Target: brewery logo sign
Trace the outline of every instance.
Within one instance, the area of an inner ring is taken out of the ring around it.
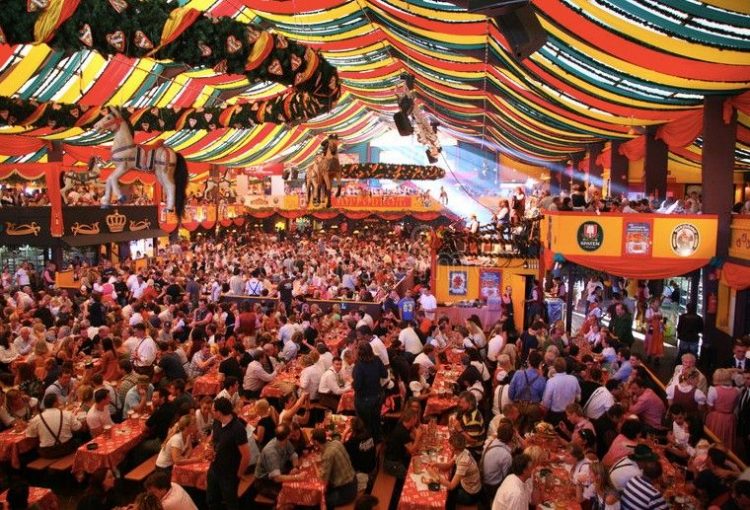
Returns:
[[[592,221],[586,221],[580,225],[577,234],[577,240],[579,247],[585,251],[595,251],[599,249],[603,243],[604,235],[602,227],[599,223]]]
[[[686,223],[678,225],[673,229],[670,240],[671,247],[674,253],[682,257],[688,257],[694,254],[698,249],[700,242],[700,235],[699,231],[694,225]]]

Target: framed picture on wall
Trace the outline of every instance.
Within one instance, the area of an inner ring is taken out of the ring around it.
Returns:
[[[497,270],[480,270],[480,298],[485,299],[494,296],[500,296],[501,292],[501,272]]]
[[[449,271],[449,294],[453,296],[467,296],[467,271]]]

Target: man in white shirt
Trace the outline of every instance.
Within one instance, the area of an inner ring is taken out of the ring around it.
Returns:
[[[96,437],[103,433],[106,428],[113,425],[109,410],[110,396],[108,389],[98,389],[94,394],[94,398],[95,404],[87,411],[86,420],[87,424],[92,437]]]
[[[374,321],[372,317],[367,313],[365,308],[361,307],[355,313],[355,317],[357,318],[357,322],[355,328],[356,329],[363,326],[367,326],[372,329],[374,328]]]
[[[132,327],[134,337],[138,339],[137,343],[131,353],[131,360],[135,372],[139,374],[153,375],[154,364],[157,352],[157,346],[153,339],[146,334],[146,328],[144,324],[140,323]]]
[[[224,380],[222,391],[214,399],[225,398],[232,404],[233,408],[237,409],[241,401],[239,393],[239,382],[235,376],[229,376]]]
[[[22,287],[30,285],[30,279],[27,270],[27,263],[23,262],[17,269],[15,273],[15,280],[17,286]]]
[[[257,274],[258,273],[254,272],[251,278],[247,282],[245,286],[245,294],[252,296],[261,296],[264,289],[262,282],[257,278]]]
[[[416,356],[413,362],[414,364],[418,364],[429,371],[431,373],[435,373],[436,366],[431,354],[436,350],[432,344],[426,344],[421,353]]]
[[[302,359],[302,363],[305,368],[301,371],[298,385],[300,389],[301,393],[305,393],[309,395],[311,401],[318,401],[318,391],[323,374],[320,367],[315,363],[310,355],[305,355]]]
[[[401,321],[401,330],[398,339],[404,346],[404,350],[412,355],[412,357],[415,357],[422,352],[423,348],[422,342],[413,327],[413,323],[405,321]]]
[[[422,310],[425,314],[426,318],[431,321],[434,321],[436,317],[437,306],[437,302],[435,296],[431,292],[430,287],[423,287],[421,290],[421,295],[419,299],[419,303]]]
[[[77,443],[72,440],[74,432],[80,430],[82,425],[69,411],[59,409],[58,395],[54,393],[47,393],[44,398],[44,411],[32,418],[26,430],[27,437],[39,437],[39,455],[46,458],[55,458],[64,456],[76,450]],[[55,446],[61,444],[65,447]]]
[[[18,353],[23,356],[30,354],[33,348],[34,344],[33,340],[31,338],[31,329],[28,327],[22,327],[19,332],[19,336],[14,340],[13,345]]]
[[[334,357],[331,367],[326,370],[321,377],[318,389],[318,395],[321,403],[335,411],[338,406],[338,400],[341,395],[350,389],[349,383],[345,382],[341,372],[343,364],[340,357]]]
[[[278,334],[278,338],[284,346],[291,341],[293,335],[297,330],[296,324],[294,324],[294,320],[289,320],[286,316],[282,315],[279,320],[283,324],[279,329]]]
[[[526,454],[519,454],[514,457],[511,462],[510,473],[506,476],[495,495],[492,506],[492,510],[528,509],[532,501],[532,496],[525,482],[531,477],[533,468],[531,458]]]
[[[276,377],[277,371],[275,370],[271,373],[266,372],[262,364],[262,358],[266,355],[262,349],[256,349],[251,354],[253,359],[247,367],[243,381],[243,389],[247,398],[259,398],[262,388]]]
[[[374,335],[371,329],[367,325],[357,329],[357,333],[358,339],[368,341],[372,348],[374,354],[379,357],[385,366],[389,367],[389,358],[387,350],[383,342],[378,337]]]
[[[195,504],[187,492],[178,484],[171,482],[170,477],[167,473],[157,471],[147,478],[145,482],[146,490],[155,496],[159,499],[164,510],[198,510]]]

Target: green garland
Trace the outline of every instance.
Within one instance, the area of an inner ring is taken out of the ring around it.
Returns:
[[[195,129],[212,130],[225,127],[238,128],[248,128],[255,125],[258,103],[247,103],[239,105],[197,109],[191,108],[176,109],[168,108],[125,109],[135,129],[143,132],[162,131],[175,131],[183,129]],[[58,103],[39,103],[35,101],[15,98],[0,97],[0,126],[50,127],[48,128],[91,126],[102,117],[102,108]]]
[[[245,75],[250,82],[271,81],[290,87],[287,92],[260,105],[254,112],[254,122],[297,123],[330,110],[341,94],[337,70],[318,54],[309,48],[277,34],[271,34],[256,26],[244,24],[227,17],[213,18],[202,16],[196,19],[173,41],[160,47],[160,37],[174,5],[161,0],[82,0],[73,15],[58,28],[48,44],[55,49],[70,53],[89,48],[106,55],[118,53],[131,57],[151,57],[159,59],[169,59],[193,68],[211,67],[220,72]],[[27,0],[3,0],[0,10],[0,28],[8,44],[34,43],[34,24],[42,11],[27,12]],[[125,5],[121,14],[111,3]]]
[[[381,179],[404,180],[436,180],[445,177],[445,170],[439,167],[430,165],[426,166],[406,164],[358,163],[356,164],[346,164],[342,165],[342,178],[349,179]]]

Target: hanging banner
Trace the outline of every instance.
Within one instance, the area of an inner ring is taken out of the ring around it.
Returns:
[[[481,269],[479,278],[480,292],[480,297],[484,299],[495,296],[500,296],[502,292],[501,282],[502,274],[501,270],[493,270]]]
[[[0,212],[0,245],[6,246],[11,245],[51,246],[54,240],[50,232],[50,207],[1,207]]]
[[[729,256],[745,260],[750,260],[750,217],[733,217],[730,226],[730,240],[728,252]]]
[[[146,231],[159,228],[156,206],[114,206],[108,209],[102,209],[98,207],[82,206],[63,207],[63,218],[65,235],[80,236],[103,234]]]
[[[651,256],[652,238],[652,222],[648,220],[638,221],[625,220],[624,224],[623,241],[623,255],[628,256],[647,257]]]
[[[423,212],[432,211],[437,212],[442,210],[440,203],[431,197],[422,195],[401,195],[367,196],[356,195],[352,196],[332,197],[331,207],[335,209],[350,210],[357,210],[362,209],[372,211],[406,211]],[[296,195],[283,196],[282,208],[288,210],[307,209],[307,203],[304,197]],[[314,206],[309,208],[313,210]]]

